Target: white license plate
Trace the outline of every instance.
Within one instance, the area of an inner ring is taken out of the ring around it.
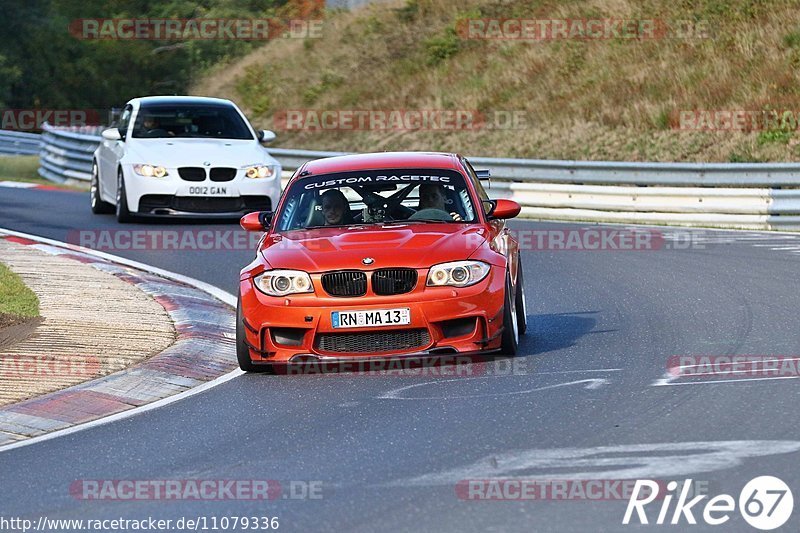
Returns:
[[[216,186],[191,186],[186,189],[186,195],[191,196],[228,196],[228,187]]]
[[[388,309],[353,311],[336,311],[332,312],[331,319],[333,328],[349,328],[366,327],[406,325],[410,324],[410,308],[401,308],[399,309]]]

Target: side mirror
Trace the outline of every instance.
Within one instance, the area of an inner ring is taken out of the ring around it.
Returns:
[[[109,128],[104,130],[101,134],[103,139],[111,141],[117,141],[122,140],[122,136],[118,128]]]
[[[273,131],[269,130],[257,130],[257,134],[259,142],[264,143],[268,143],[276,139],[276,135]]]
[[[497,200],[491,200],[492,206],[487,214],[488,219],[509,219],[518,216],[521,210],[521,206],[515,201],[504,199],[499,199]]]
[[[240,226],[247,231],[258,231],[263,232],[269,229],[273,216],[273,212],[269,211],[263,211],[261,212],[256,212],[250,213],[242,217],[240,221]]]

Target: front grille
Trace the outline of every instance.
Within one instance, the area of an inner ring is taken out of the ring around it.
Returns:
[[[322,333],[317,335],[315,339],[315,349],[321,352],[340,353],[378,353],[425,348],[430,342],[430,337],[426,328],[392,331],[349,333]]]
[[[219,167],[217,168],[212,168],[210,171],[210,180],[214,182],[224,182],[233,180],[236,175],[237,170],[234,168],[229,168]]]
[[[179,167],[178,170],[179,175],[183,180],[187,181],[200,182],[204,181],[206,177],[206,173],[204,168],[200,167]]]
[[[237,212],[243,210],[243,203],[241,198],[233,197],[174,197],[172,204],[173,209],[180,211],[202,213],[225,212]]]
[[[366,295],[367,287],[366,273],[359,271],[341,271],[339,272],[327,273],[322,276],[322,284],[325,291],[332,296],[343,297],[356,297]]]
[[[413,290],[416,285],[418,276],[415,269],[398,268],[396,269],[380,269],[375,271],[372,275],[372,290],[377,295],[392,295],[408,293]]]
[[[271,202],[268,196],[218,197],[180,197],[169,195],[150,195],[141,196],[138,213],[147,214],[156,209],[172,209],[178,211],[197,213],[231,212],[242,213],[256,211],[269,211],[271,207]]]

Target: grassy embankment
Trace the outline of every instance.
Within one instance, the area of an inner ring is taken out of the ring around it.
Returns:
[[[437,149],[476,155],[565,159],[686,161],[800,161],[800,137],[793,122],[754,131],[681,131],[680,112],[690,110],[800,110],[800,13],[794,0],[709,0],[664,2],[660,0],[516,0],[487,2],[475,0],[411,0],[384,3],[353,12],[334,12],[327,15],[322,38],[273,40],[242,58],[219,66],[194,85],[192,93],[229,97],[239,103],[257,126],[272,128],[276,113],[291,109],[476,110],[489,115],[498,111],[523,111],[528,126],[520,130],[442,131],[279,131],[277,146],[337,150]],[[556,40],[539,42],[461,39],[456,28],[468,18],[510,18],[549,19],[658,19],[675,30],[678,21],[692,21],[695,38],[671,37],[651,39]]]

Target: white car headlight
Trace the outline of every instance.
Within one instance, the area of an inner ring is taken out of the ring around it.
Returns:
[[[310,293],[314,292],[310,276],[306,272],[294,270],[271,270],[254,277],[253,280],[256,287],[262,292],[271,296],[285,296],[290,294],[305,293]]]
[[[133,166],[134,172],[142,176],[159,178],[164,177],[168,175],[167,170],[162,166],[147,164],[135,164]]]
[[[429,271],[427,282],[427,286],[451,286],[464,287],[476,284],[482,280],[488,275],[490,268],[488,264],[478,261],[458,261],[434,265]]]
[[[261,165],[257,164],[255,165],[249,165],[241,168],[245,168],[245,174],[247,178],[255,179],[266,178],[270,178],[275,175],[275,167],[268,165]]]

